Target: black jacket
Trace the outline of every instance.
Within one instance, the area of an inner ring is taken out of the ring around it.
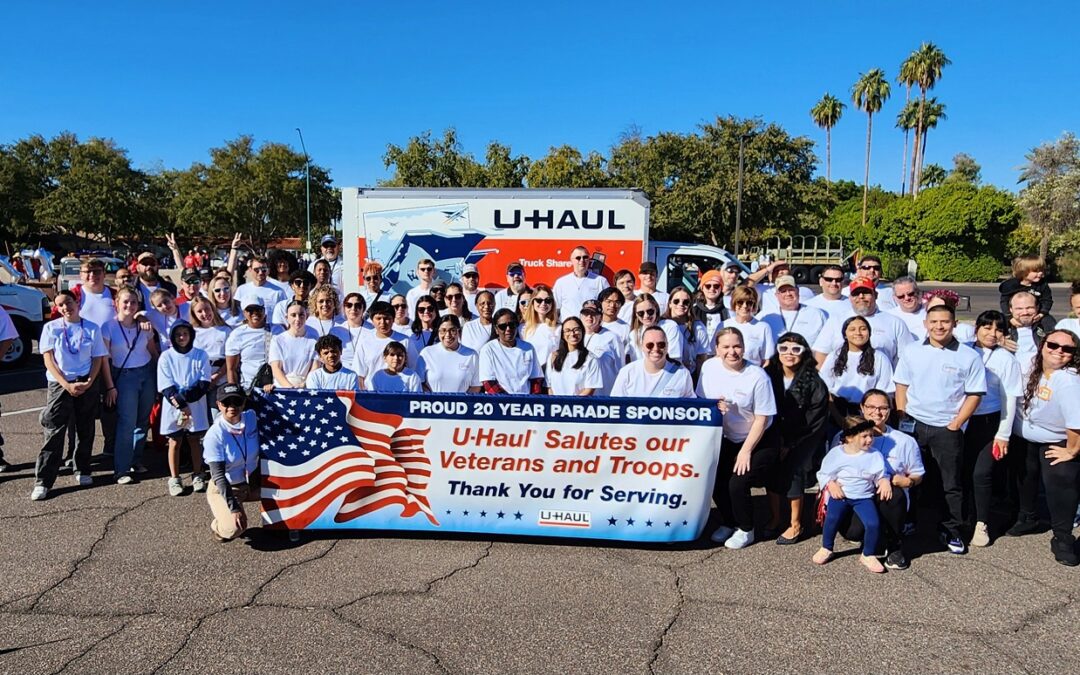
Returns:
[[[829,393],[826,385],[814,367],[808,367],[799,372],[791,386],[785,392],[782,374],[771,370],[770,374],[778,413],[772,424],[778,426],[784,447],[793,448],[809,442],[820,443],[824,440],[826,422],[828,418]]]
[[[1049,316],[1053,303],[1052,289],[1045,280],[1031,286],[1022,285],[1016,278],[1011,278],[999,284],[1000,302],[1001,312],[1010,317],[1009,304],[1010,298],[1018,292],[1026,291],[1032,293],[1036,298],[1039,313]]]

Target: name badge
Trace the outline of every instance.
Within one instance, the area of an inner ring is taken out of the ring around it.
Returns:
[[[1047,401],[1049,400],[1052,394],[1052,389],[1045,386],[1040,386],[1037,392],[1037,396],[1040,400]]]

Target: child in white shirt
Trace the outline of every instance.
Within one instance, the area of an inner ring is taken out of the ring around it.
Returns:
[[[314,369],[308,374],[305,385],[307,389],[323,389],[351,391],[360,391],[361,387],[356,373],[342,365],[342,353],[343,345],[340,338],[332,334],[328,334],[321,337],[316,341],[315,350],[322,365],[318,368]]]
[[[416,372],[406,367],[407,350],[400,342],[387,342],[383,352],[385,368],[378,370],[365,380],[365,388],[370,391],[381,392],[422,392],[420,379]]]

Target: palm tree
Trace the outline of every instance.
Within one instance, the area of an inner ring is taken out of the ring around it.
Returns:
[[[905,112],[911,104],[911,89],[917,82],[917,72],[914,51],[910,56],[901,63],[898,82],[906,86],[905,97]],[[901,126],[899,118],[897,126],[904,129],[904,147],[902,161],[902,183],[901,196],[906,195],[907,179],[907,156],[910,130],[916,126],[913,115],[912,124]]]
[[[926,165],[922,173],[922,186],[926,188],[934,187],[943,183],[947,175],[946,170],[938,164],[931,163]]]
[[[896,127],[904,130],[905,135],[904,154],[902,164],[902,183],[901,196],[905,195],[907,187],[908,164],[907,153],[909,132],[917,125],[918,106],[917,102],[908,100],[897,116]]]
[[[826,169],[827,193],[831,182],[831,130],[838,122],[842,115],[842,111],[846,106],[838,99],[827,92],[819,102],[812,107],[810,113],[816,125],[825,130],[826,134]]]
[[[947,119],[945,112],[946,106],[938,101],[937,97],[932,97],[926,101],[924,113],[922,139],[919,148],[920,153],[918,159],[921,168],[925,160],[925,151],[927,144],[928,130],[936,128],[939,121],[943,121]]]
[[[919,113],[916,128],[915,146],[918,147],[921,141],[926,141],[922,137],[925,126],[926,116],[925,112],[927,91],[933,88],[942,75],[943,68],[952,63],[937,46],[929,42],[924,42],[912,56],[915,61],[915,71],[917,83],[920,89],[920,98]],[[919,189],[921,169],[921,158],[924,154],[921,150],[914,156],[917,160],[915,176],[912,182],[913,197],[917,197]]]
[[[879,112],[891,93],[891,88],[883,70],[878,67],[862,74],[852,89],[852,99],[856,108],[867,113],[868,118],[865,163],[863,204],[862,215],[862,225],[865,226],[867,210],[869,173],[871,150],[872,126],[872,114]]]

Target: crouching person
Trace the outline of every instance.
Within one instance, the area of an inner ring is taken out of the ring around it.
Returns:
[[[243,503],[259,501],[259,483],[257,470],[259,465],[259,441],[255,411],[245,410],[246,397],[242,388],[234,384],[227,384],[220,388],[216,405],[221,415],[210,426],[203,439],[203,458],[210,470],[210,481],[207,491],[207,500],[213,516],[210,527],[216,539],[222,543],[242,535],[248,526]]]

